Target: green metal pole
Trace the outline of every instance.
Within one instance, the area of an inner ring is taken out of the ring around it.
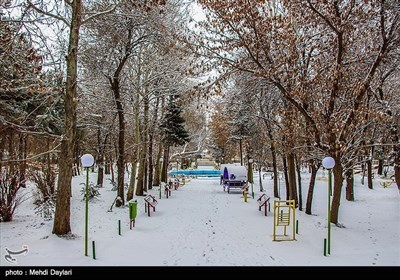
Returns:
[[[85,196],[86,200],[85,215],[85,256],[88,256],[88,194],[89,172],[89,168],[86,168],[86,181]]]
[[[326,250],[327,240],[328,239],[324,238],[324,256],[326,256]]]
[[[298,234],[298,220],[296,220],[296,234]]]
[[[327,246],[328,250],[328,254],[330,254],[330,249],[331,231],[331,217],[330,200],[331,190],[332,186],[332,182],[331,169],[329,169],[328,172],[328,242]]]
[[[118,234],[121,235],[121,220],[118,220]]]
[[[253,186],[253,182],[251,183],[252,195],[253,200],[254,199],[254,195]]]
[[[93,259],[96,259],[95,248],[95,241],[92,241],[92,254],[93,252],[92,256],[93,254]]]

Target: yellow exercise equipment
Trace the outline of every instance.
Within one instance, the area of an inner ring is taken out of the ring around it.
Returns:
[[[295,200],[274,200],[274,216],[273,237],[273,241],[289,241],[296,240],[295,237],[296,232],[295,227]],[[293,239],[288,239],[286,229],[287,226],[292,226],[293,235]],[[277,227],[283,227],[283,235],[277,235],[276,230],[277,232]],[[281,239],[277,239],[278,236]]]

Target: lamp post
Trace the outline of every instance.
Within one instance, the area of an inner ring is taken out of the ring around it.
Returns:
[[[328,215],[327,213],[328,219],[327,217],[328,223],[328,236],[327,240],[328,254],[330,254],[330,247],[331,227],[331,216],[330,203],[330,199],[332,191],[332,174],[331,176],[332,169],[335,165],[335,160],[331,157],[326,157],[322,160],[322,164],[324,168],[328,170]],[[326,252],[324,247],[324,254],[326,257]]]
[[[162,185],[163,171],[164,167],[163,166],[163,159],[161,156],[160,161],[160,179],[159,194],[159,199],[161,199],[161,189]]]
[[[86,168],[86,178],[85,197],[86,202],[85,209],[85,256],[88,256],[88,193],[89,173],[89,169],[94,163],[94,157],[90,154],[84,154],[81,158],[81,163],[84,168]]]
[[[248,162],[249,162],[249,180],[251,184],[251,186],[252,198],[254,199],[253,183],[253,169],[252,171],[253,164],[253,160],[251,157]]]

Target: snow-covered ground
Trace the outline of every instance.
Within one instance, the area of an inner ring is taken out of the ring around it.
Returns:
[[[332,224],[331,243],[331,256],[323,257],[323,241],[327,236],[327,179],[319,172],[314,193],[313,215],[307,215],[303,212],[296,210],[296,217],[299,221],[299,233],[296,237],[296,241],[273,241],[273,213],[269,213],[267,217],[259,211],[255,200],[250,199],[245,203],[240,192],[229,194],[223,191],[218,179],[192,179],[188,184],[172,192],[172,196],[166,200],[164,193],[150,218],[144,211],[143,197],[138,197],[138,214],[136,220],[136,226],[133,230],[129,229],[128,207],[118,208],[114,207],[111,213],[107,211],[115,198],[115,191],[111,191],[111,186],[107,180],[104,188],[100,189],[101,195],[97,200],[89,204],[89,257],[84,257],[84,228],[85,206],[80,190],[85,179],[84,175],[73,178],[73,188],[71,221],[74,238],[70,239],[57,237],[51,233],[53,221],[45,221],[34,213],[33,201],[27,201],[16,210],[14,221],[7,223],[0,223],[1,231],[0,249],[1,253],[0,266],[14,265],[5,260],[6,248],[15,251],[21,250],[25,244],[29,249],[28,254],[15,256],[18,266],[224,266],[400,266],[400,196],[396,187],[384,188],[379,184],[381,179],[374,179],[375,186],[372,191],[360,183],[360,177],[356,177],[355,202],[347,202],[342,196],[339,221],[346,227],[339,228]],[[308,174],[303,172],[303,204],[305,205],[308,186]],[[263,181],[266,192],[272,198],[272,180],[268,177]],[[92,259],[91,245],[94,240],[96,247],[96,260]],[[122,236],[118,235],[118,220],[122,221]],[[256,199],[260,194],[257,182],[254,186]],[[96,182],[96,173],[90,175],[90,181]],[[284,183],[280,180],[281,192],[284,198]],[[158,198],[158,188],[149,191]]]

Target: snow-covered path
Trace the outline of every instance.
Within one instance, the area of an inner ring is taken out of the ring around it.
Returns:
[[[100,190],[101,194],[100,199],[89,204],[89,257],[84,257],[84,205],[80,191],[84,179],[83,175],[74,178],[71,219],[74,238],[70,240],[51,235],[52,221],[45,222],[33,213],[33,204],[26,202],[18,210],[12,223],[1,223],[1,265],[10,265],[4,258],[5,247],[16,251],[24,245],[29,245],[29,253],[25,256],[19,256],[17,265],[85,266],[244,266],[321,265],[325,266],[360,265],[400,265],[400,200],[396,187],[382,189],[377,180],[375,190],[368,190],[366,186],[355,185],[356,201],[351,203],[342,198],[340,213],[340,220],[347,228],[338,228],[332,225],[332,251],[330,256],[323,258],[323,240],[326,236],[326,178],[319,176],[314,194],[313,215],[307,215],[301,211],[296,211],[296,217],[299,221],[299,233],[294,241],[276,242],[272,241],[273,222],[273,212],[264,217],[253,198],[244,203],[241,192],[227,194],[219,184],[219,179],[195,179],[177,190],[173,190],[170,198],[166,199],[164,194],[149,218],[144,210],[143,197],[138,197],[138,214],[136,220],[136,228],[129,230],[128,208],[113,208],[113,212],[107,212],[115,196],[109,184]],[[266,179],[264,185],[267,194],[272,197],[272,180]],[[96,260],[91,259],[91,246],[93,239],[96,243]],[[118,236],[118,220],[122,221],[122,235]],[[256,199],[260,194],[257,183],[254,187]],[[158,188],[149,191],[158,199]],[[303,186],[307,186],[308,179],[305,173]],[[92,173],[90,181],[95,181],[96,174]],[[303,204],[307,192],[303,189]]]
[[[266,223],[271,220],[257,212],[255,202],[245,206],[240,193],[226,194],[219,185],[218,180],[203,180],[202,185],[196,184],[190,184],[181,188],[165,203],[170,203],[168,213],[165,219],[165,226],[162,232],[170,244],[170,255],[164,264],[171,265],[236,265],[240,264],[255,265],[263,265],[272,264],[271,259],[264,259],[265,253],[260,254],[259,249],[263,247],[258,244],[266,235]],[[260,223],[255,228],[251,223]],[[252,219],[251,214],[256,217]],[[183,199],[185,203],[180,203]]]

